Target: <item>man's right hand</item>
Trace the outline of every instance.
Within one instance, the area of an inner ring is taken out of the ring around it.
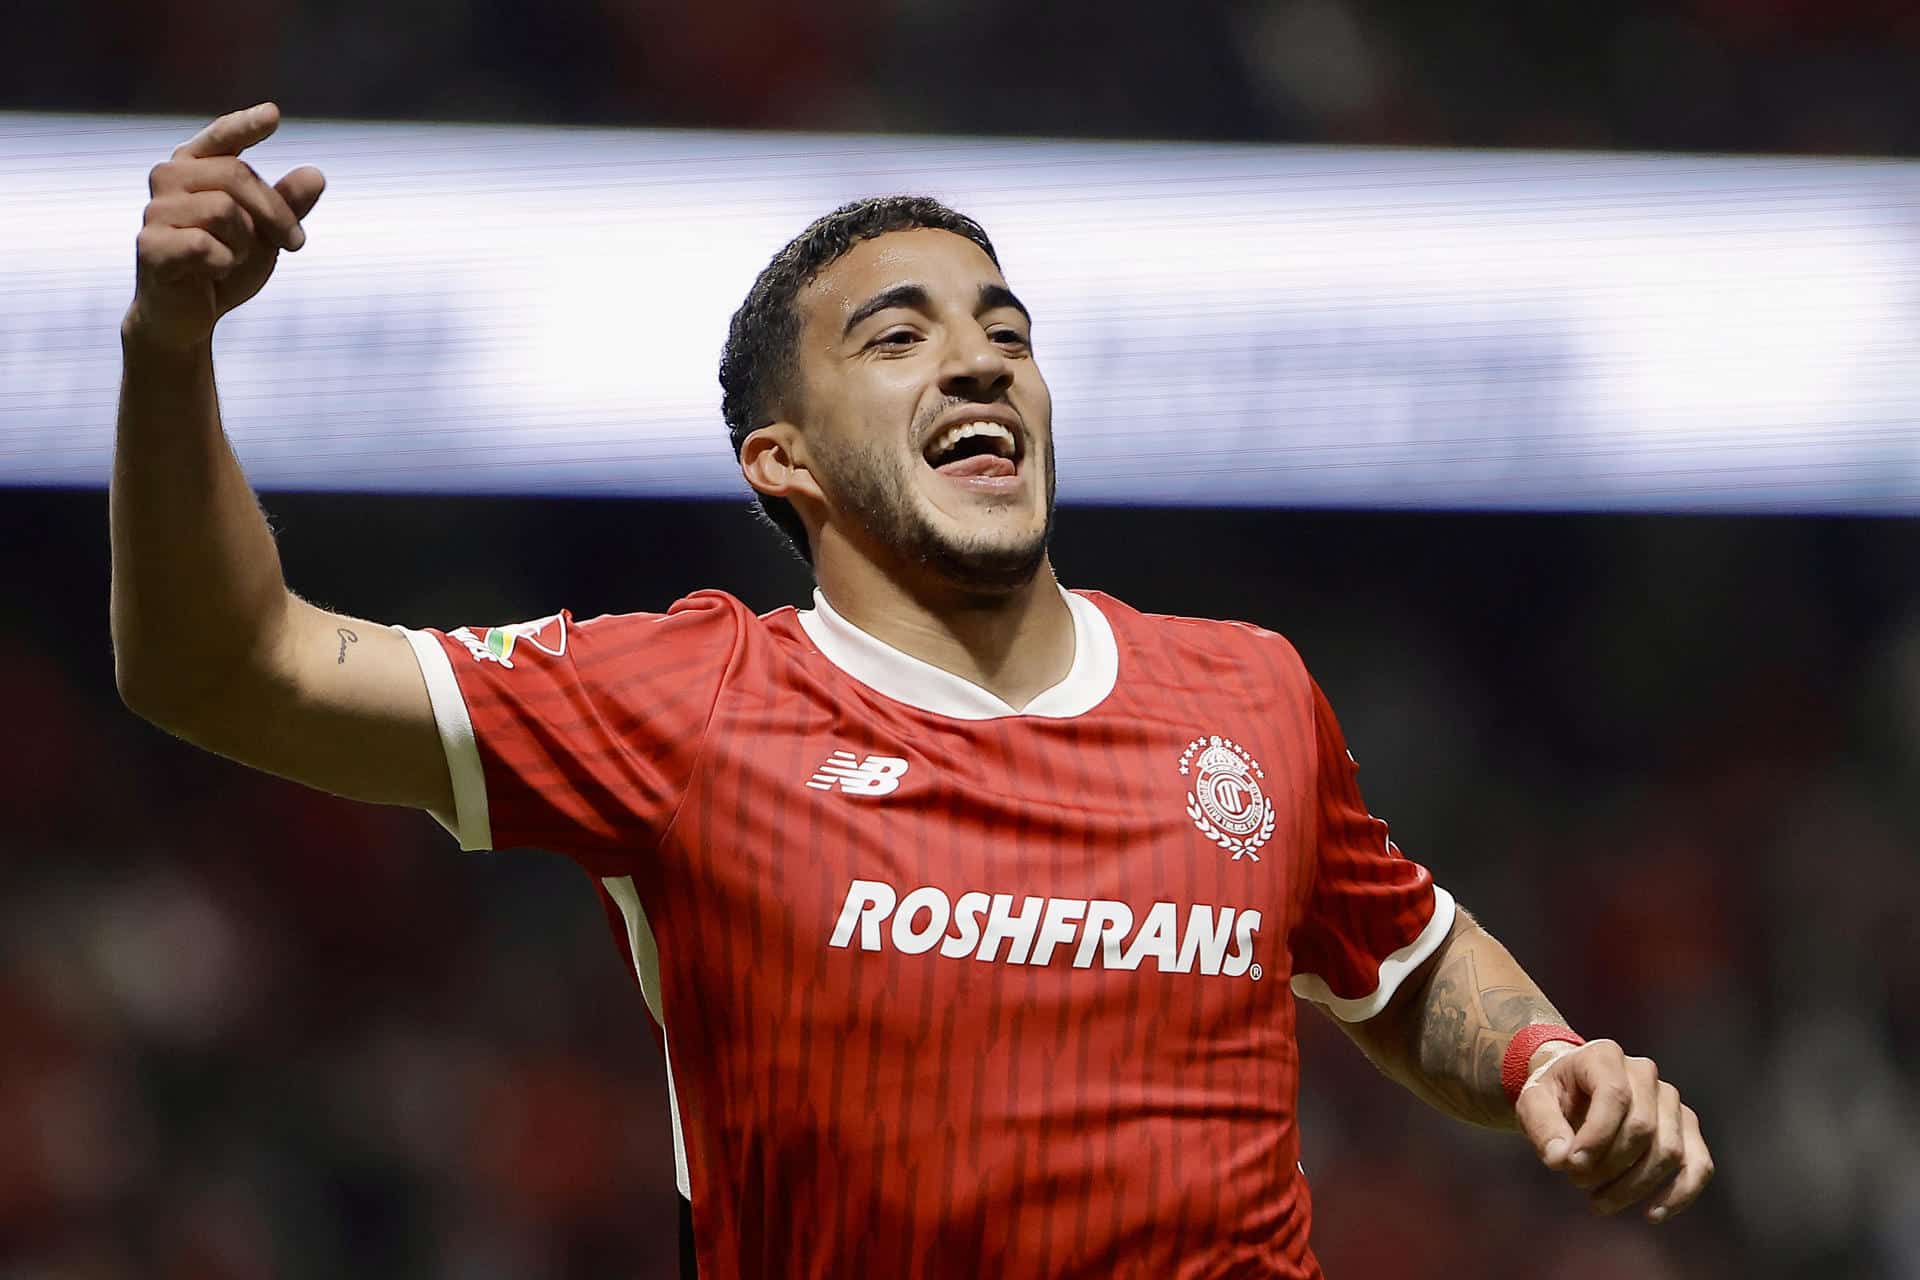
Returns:
[[[294,169],[269,188],[240,155],[273,133],[280,120],[277,106],[266,103],[213,121],[151,172],[152,195],[138,239],[137,293],[121,325],[125,361],[109,507],[113,558],[111,609],[117,680],[123,699],[139,714],[183,738],[241,762],[344,796],[453,813],[452,781],[422,668],[402,633],[309,605],[288,592],[271,530],[221,428],[209,338],[218,319],[262,289],[282,248],[297,249],[305,242],[299,220],[316,205],[325,183],[312,167]]]
[[[306,241],[300,222],[316,204],[325,186],[325,175],[311,165],[293,169],[270,188],[239,155],[271,135],[281,119],[276,104],[264,103],[214,120],[149,173],[151,197],[137,241],[136,294],[123,324],[124,335],[162,347],[182,351],[208,342],[217,320],[255,295],[271,276],[281,247],[297,251]]]

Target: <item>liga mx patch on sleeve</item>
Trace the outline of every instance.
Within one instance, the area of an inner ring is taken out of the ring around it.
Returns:
[[[551,657],[565,656],[568,620],[563,612],[531,621],[495,627],[479,628],[460,627],[448,634],[463,645],[476,661],[497,663],[506,669],[513,669],[512,655],[517,647],[530,648]]]

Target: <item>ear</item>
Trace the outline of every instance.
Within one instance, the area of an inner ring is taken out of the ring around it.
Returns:
[[[791,501],[798,497],[824,503],[824,496],[809,467],[803,435],[796,424],[778,421],[753,431],[742,443],[739,454],[740,467],[747,481],[757,492]]]

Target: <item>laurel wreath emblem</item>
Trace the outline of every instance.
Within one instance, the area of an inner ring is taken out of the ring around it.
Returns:
[[[1246,857],[1259,862],[1258,850],[1270,839],[1275,827],[1277,812],[1272,800],[1264,794],[1254,779],[1264,779],[1264,771],[1249,751],[1233,741],[1215,734],[1192,741],[1181,757],[1179,771],[1182,775],[1193,773],[1195,753],[1203,753],[1218,760],[1221,754],[1211,749],[1221,748],[1238,758],[1238,763],[1228,758],[1229,772],[1241,778],[1257,803],[1258,827],[1244,835],[1224,830],[1209,817],[1198,795],[1199,787],[1204,784],[1211,771],[1203,765],[1201,775],[1186,797],[1186,812],[1202,834],[1237,860]]]
[[[1260,828],[1254,836],[1243,839],[1223,832],[1208,820],[1200,808],[1196,799],[1190,793],[1186,806],[1187,812],[1201,832],[1224,850],[1230,852],[1236,861],[1244,856],[1260,861],[1257,850],[1263,846],[1272,834],[1276,819],[1275,810],[1271,800],[1263,797],[1262,801],[1265,811]]]

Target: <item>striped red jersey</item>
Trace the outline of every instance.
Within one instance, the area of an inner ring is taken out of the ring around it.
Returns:
[[[408,634],[426,677],[449,760],[457,812],[440,816],[468,849],[532,845],[570,854],[597,879],[666,1051],[680,1192],[689,1198],[701,1276],[1314,1277],[1308,1187],[1298,1163],[1296,993],[1353,1020],[1371,1016],[1450,930],[1454,903],[1365,810],[1342,734],[1325,699],[1283,637],[1247,624],[1146,615],[1100,593],[1065,593],[1076,631],[1070,673],[1018,712],[987,691],[863,634],[826,603],[757,616],[731,595],[702,591],[659,613]]]

